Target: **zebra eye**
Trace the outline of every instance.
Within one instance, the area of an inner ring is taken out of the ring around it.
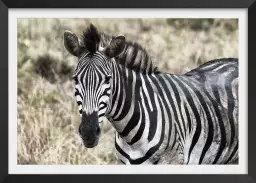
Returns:
[[[72,77],[77,85],[78,82],[78,79],[76,75],[73,75]]]
[[[105,79],[105,84],[109,84],[110,82],[111,76],[106,76]]]

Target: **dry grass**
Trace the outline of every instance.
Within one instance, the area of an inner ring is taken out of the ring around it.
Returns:
[[[80,35],[82,30],[91,22],[102,31],[115,35],[120,34],[126,35],[127,39],[135,40],[142,44],[148,51],[155,63],[162,71],[180,74],[185,72],[209,60],[224,57],[238,57],[238,38],[237,21],[228,19],[209,19],[205,20],[169,19],[19,19],[18,22],[18,164],[117,164],[118,161],[115,156],[114,149],[114,131],[110,124],[106,121],[103,127],[103,132],[98,146],[93,149],[87,149],[83,146],[77,130],[80,121],[77,107],[74,96],[74,84],[71,80],[72,71],[76,63],[75,58],[68,54],[63,45],[63,34],[64,30],[68,29]]]

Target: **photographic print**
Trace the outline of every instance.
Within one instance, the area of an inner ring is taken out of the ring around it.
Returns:
[[[239,84],[238,31],[238,19],[226,18],[195,18],[80,18],[75,19],[53,18],[17,18],[17,25],[17,83],[18,96],[17,101],[17,165],[112,165],[133,164],[160,165],[239,164],[239,118],[239,107],[238,92]]]

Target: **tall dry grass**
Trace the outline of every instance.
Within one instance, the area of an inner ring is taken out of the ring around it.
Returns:
[[[107,33],[115,35],[120,34],[124,35],[129,39],[139,42],[148,52],[160,70],[171,73],[180,74],[185,72],[209,60],[224,57],[238,57],[238,37],[237,20],[225,19],[207,19],[203,20],[193,19],[18,19],[18,130],[18,164],[115,164],[119,163],[114,152],[114,131],[107,119],[103,125],[103,132],[100,139],[99,145],[93,149],[86,149],[83,145],[77,131],[80,120],[77,107],[74,96],[74,84],[71,79],[71,77],[76,61],[65,49],[63,45],[63,34],[66,28],[80,35],[82,31],[89,23],[93,23],[97,28]]]

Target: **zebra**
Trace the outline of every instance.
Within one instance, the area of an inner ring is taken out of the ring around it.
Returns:
[[[64,44],[67,51],[78,59],[73,78],[75,82],[75,94],[81,118],[79,133],[85,147],[90,148],[97,146],[101,131],[100,125],[105,117],[110,121],[115,130],[115,144],[116,154],[122,163],[128,164],[238,164],[238,58],[223,58],[209,61],[184,74],[178,75],[161,72],[156,68],[145,50],[136,42],[127,41],[123,35],[111,36],[97,30],[95,25],[91,24],[83,31],[81,41],[73,32],[66,30],[64,34]]]

